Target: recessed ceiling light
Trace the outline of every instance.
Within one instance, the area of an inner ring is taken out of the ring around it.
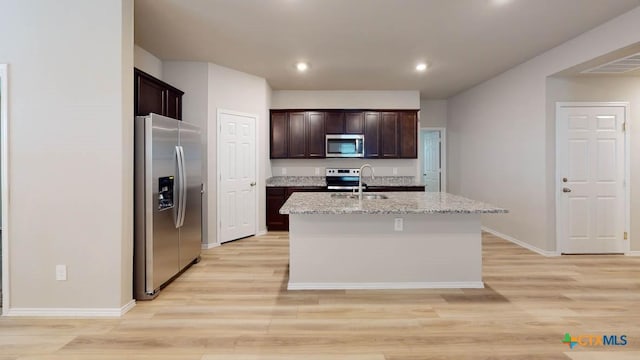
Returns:
[[[428,67],[426,63],[420,63],[416,65],[416,70],[418,71],[422,71],[420,72],[426,71],[427,67]]]
[[[308,71],[309,65],[305,62],[298,62],[296,65],[297,70],[300,72],[305,72],[307,69]]]

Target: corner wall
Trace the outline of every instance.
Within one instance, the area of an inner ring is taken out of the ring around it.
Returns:
[[[479,85],[449,99],[448,110],[448,139],[449,143],[448,164],[448,177],[449,191],[480,200],[491,202],[510,210],[510,214],[483,217],[483,225],[546,251],[555,251],[555,118],[546,118],[546,78],[560,71],[640,41],[640,8],[636,8],[624,14]]]
[[[133,0],[66,0],[65,5],[47,0],[3,1],[0,13],[0,63],[9,63],[9,188],[10,309],[2,309],[12,315],[24,311],[36,311],[40,315],[54,315],[56,309],[68,314],[90,311],[106,311],[115,316],[132,298],[132,275],[133,140]],[[68,265],[68,280],[55,281],[55,267],[59,264]]]

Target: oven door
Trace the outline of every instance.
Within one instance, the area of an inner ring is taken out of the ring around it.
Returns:
[[[326,135],[326,157],[349,157],[353,158],[364,157],[364,139],[363,135]]]

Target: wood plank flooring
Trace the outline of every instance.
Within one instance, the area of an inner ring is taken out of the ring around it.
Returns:
[[[286,359],[331,360],[504,359],[640,360],[640,258],[620,256],[569,256],[546,258],[488,234],[483,234],[485,289],[320,291],[287,291],[288,233],[282,232],[237,241],[203,252],[202,260],[170,285],[152,302],[141,302],[121,319],[46,319],[0,318],[0,360],[95,360],[118,359],[145,360],[263,360]],[[577,347],[571,351],[561,340],[566,332],[573,334],[626,334],[629,345],[622,347]]]

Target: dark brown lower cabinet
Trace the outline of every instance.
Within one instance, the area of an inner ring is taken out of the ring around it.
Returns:
[[[293,192],[319,192],[326,191],[326,187],[266,187],[266,223],[268,231],[288,231],[289,227],[288,215],[280,215],[279,210]]]

